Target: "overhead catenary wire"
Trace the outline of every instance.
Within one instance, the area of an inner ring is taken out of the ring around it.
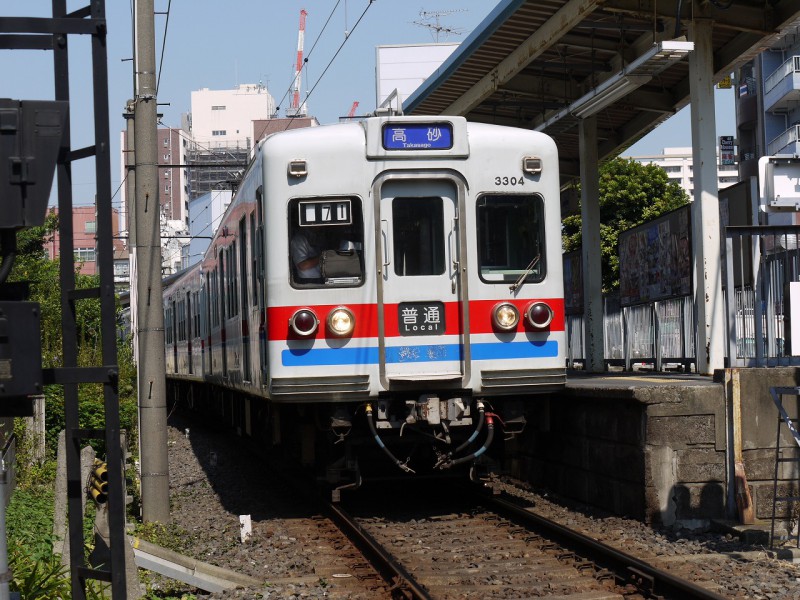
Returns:
[[[337,0],[337,1],[327,18],[320,32],[317,36],[311,48],[304,58],[300,72],[296,75],[299,76],[305,69],[305,67],[318,43],[342,0]],[[282,96],[280,101],[276,103],[276,109],[278,109],[292,90],[294,84],[295,78],[293,77],[291,82]]]
[[[163,38],[162,37],[161,57],[160,55],[156,87],[156,93],[157,95],[160,88],[160,81],[161,75],[163,71],[163,64],[165,52],[167,36],[171,6],[171,0],[168,0]]]
[[[358,26],[375,0],[369,0],[367,5],[355,23],[352,29],[339,46],[319,77],[316,82],[306,94],[306,100],[310,97],[334,62],[345,45],[355,31]],[[285,130],[289,128],[291,121],[286,124]]]
[[[369,0],[369,2],[349,33],[342,42],[333,56],[330,60],[312,88],[308,91],[307,98],[310,97],[313,92],[333,63],[342,49],[358,26],[375,0]]]

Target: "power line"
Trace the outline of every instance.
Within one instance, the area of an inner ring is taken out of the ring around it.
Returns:
[[[306,100],[310,97],[337,57],[366,14],[369,9],[376,0],[370,0],[354,25],[352,29],[342,42],[311,89],[306,93]],[[288,121],[284,131],[285,131],[289,128],[291,121]]]
[[[165,52],[166,43],[168,28],[171,6],[171,0],[168,0],[168,4],[166,13],[166,17],[164,33],[162,41],[161,56],[159,62],[158,74],[157,78],[156,89],[156,96],[160,87],[160,80],[161,74],[163,70],[163,63]]]
[[[295,76],[299,76],[304,70],[317,44],[321,38],[327,26],[338,7],[341,1],[342,0],[337,0],[336,4],[331,11],[320,32],[312,45],[311,49],[305,57],[300,72]],[[292,90],[295,79],[293,76],[292,81],[281,99],[276,105],[276,111],[279,110],[280,106]]]

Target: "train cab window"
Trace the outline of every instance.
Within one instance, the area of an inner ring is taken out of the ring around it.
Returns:
[[[546,273],[545,255],[544,204],[541,195],[484,195],[478,199],[476,212],[479,272],[481,280],[488,283],[512,283],[521,279],[525,282],[538,282],[544,279]]]
[[[445,243],[443,201],[441,197],[395,197],[392,202],[394,272],[399,276],[413,276],[442,275],[445,270]]]
[[[289,253],[290,278],[293,287],[342,287],[357,286],[364,282],[364,261],[363,248],[364,232],[361,199],[354,197],[321,197],[296,199],[291,200],[288,205]]]

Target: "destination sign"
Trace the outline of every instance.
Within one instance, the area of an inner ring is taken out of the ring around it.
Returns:
[[[453,147],[452,123],[405,123],[403,124],[386,124],[383,129],[383,148],[389,150],[446,150]]]

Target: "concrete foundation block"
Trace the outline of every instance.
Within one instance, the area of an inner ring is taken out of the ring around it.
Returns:
[[[773,508],[773,486],[772,482],[765,482],[753,486],[755,492],[753,500],[757,519],[771,519]],[[790,518],[797,519],[800,515],[800,501],[779,500],[775,507],[775,513],[777,518]],[[777,498],[794,497],[800,497],[800,485],[796,482],[780,482],[777,487]]]
[[[703,484],[683,484],[676,486],[673,492],[676,509],[676,518],[680,521],[700,519],[720,519],[725,517],[725,488],[721,482],[710,482]]]
[[[655,416],[647,419],[647,445],[669,445],[673,447],[705,445],[713,448],[716,440],[715,417],[710,414],[702,415],[680,415],[672,417],[665,417]]]
[[[676,451],[677,477],[678,481],[689,483],[720,482],[726,480],[725,469],[725,454],[711,448],[694,448]]]

